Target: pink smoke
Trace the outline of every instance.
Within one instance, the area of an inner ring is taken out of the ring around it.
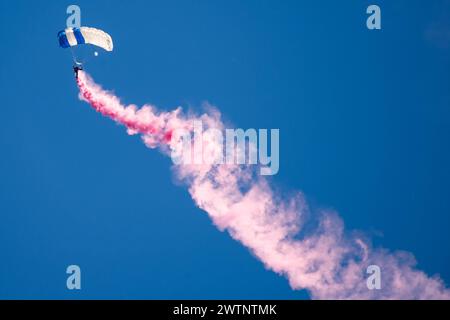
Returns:
[[[414,267],[416,263],[413,256],[406,252],[390,252],[384,249],[372,248],[369,242],[361,236],[344,231],[344,225],[340,217],[334,212],[318,212],[318,226],[309,229],[307,218],[311,216],[303,196],[299,193],[287,199],[276,193],[264,178],[255,176],[251,168],[237,165],[202,165],[174,165],[175,174],[188,185],[190,193],[197,206],[206,211],[216,226],[221,230],[227,230],[232,237],[247,247],[267,268],[287,278],[292,288],[308,290],[313,298],[322,299],[450,299],[450,292],[438,276],[430,277]],[[130,134],[141,134],[146,145],[152,148],[160,147],[165,153],[179,147],[172,133],[179,128],[191,130],[191,118],[183,115],[180,108],[170,112],[158,112],[154,107],[146,105],[139,109],[135,105],[124,106],[114,94],[104,90],[85,73],[80,70],[77,82],[80,92],[80,98],[88,102],[95,110],[125,126]],[[370,265],[378,265],[381,269],[381,289],[369,290],[366,284],[367,277],[366,268]],[[207,126],[222,129],[223,124],[217,111],[213,110],[199,117]],[[209,137],[202,137],[204,143],[203,153],[207,153],[219,147],[212,141],[206,141]]]

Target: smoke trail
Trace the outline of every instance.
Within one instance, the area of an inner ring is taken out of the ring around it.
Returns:
[[[390,252],[384,249],[372,248],[369,242],[361,236],[354,233],[345,232],[343,222],[335,212],[316,212],[318,223],[312,228],[308,223],[308,219],[311,215],[304,199],[300,193],[287,199],[276,193],[264,178],[255,176],[249,167],[225,164],[221,165],[203,164],[200,165],[174,165],[174,170],[178,177],[188,185],[190,193],[197,206],[206,211],[216,226],[221,230],[226,230],[235,239],[247,247],[269,269],[286,277],[293,289],[307,289],[313,298],[322,299],[450,299],[450,292],[438,276],[430,277],[420,270],[415,269],[416,262],[411,254],[406,252]],[[116,96],[96,85],[87,74],[80,70],[77,82],[80,92],[80,98],[88,102],[95,110],[125,126],[130,134],[141,134],[146,145],[152,148],[158,147],[166,153],[180,146],[172,135],[175,130],[180,128],[192,130],[191,121],[195,118],[183,115],[180,108],[170,112],[159,112],[154,107],[146,105],[139,109],[135,105],[124,106]],[[378,265],[381,269],[381,290],[369,290],[366,283],[367,275],[366,270],[369,265]],[[207,127],[223,129],[219,111],[214,110],[199,117]],[[204,154],[220,147],[207,137],[203,137]]]

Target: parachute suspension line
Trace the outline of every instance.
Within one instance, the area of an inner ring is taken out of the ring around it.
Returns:
[[[74,64],[78,65],[79,63],[76,58],[74,51],[72,47],[70,47],[69,46],[70,50]]]

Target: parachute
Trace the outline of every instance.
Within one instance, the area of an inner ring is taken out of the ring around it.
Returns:
[[[102,48],[107,51],[113,51],[113,42],[111,36],[105,32],[101,30],[95,28],[87,27],[81,27],[79,28],[67,28],[63,30],[58,33],[58,38],[60,47],[65,48],[76,46],[80,44],[89,44],[97,46]]]

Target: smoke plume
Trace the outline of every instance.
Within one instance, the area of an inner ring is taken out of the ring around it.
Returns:
[[[207,213],[215,225],[248,248],[267,268],[287,278],[293,289],[306,289],[314,299],[450,299],[450,292],[438,276],[430,277],[415,267],[416,263],[413,256],[406,252],[393,252],[380,248],[373,248],[368,240],[359,233],[345,231],[342,219],[334,212],[310,212],[304,198],[300,192],[285,197],[274,190],[265,178],[255,174],[250,166],[227,164],[181,164],[174,166],[174,172],[188,187],[189,192],[196,205]],[[218,110],[213,110],[198,117],[183,114],[180,108],[170,112],[162,112],[149,105],[138,108],[134,105],[124,106],[118,97],[100,87],[84,72],[80,71],[77,80],[81,99],[86,101],[98,112],[125,126],[129,134],[140,134],[145,144],[151,148],[160,148],[165,155],[181,146],[173,133],[179,129],[192,130],[191,121],[198,118],[209,128],[224,129]],[[381,288],[369,290],[367,283],[368,275],[367,268],[372,265],[380,266],[381,274]],[[213,140],[203,135],[203,154],[214,152],[220,147]]]

